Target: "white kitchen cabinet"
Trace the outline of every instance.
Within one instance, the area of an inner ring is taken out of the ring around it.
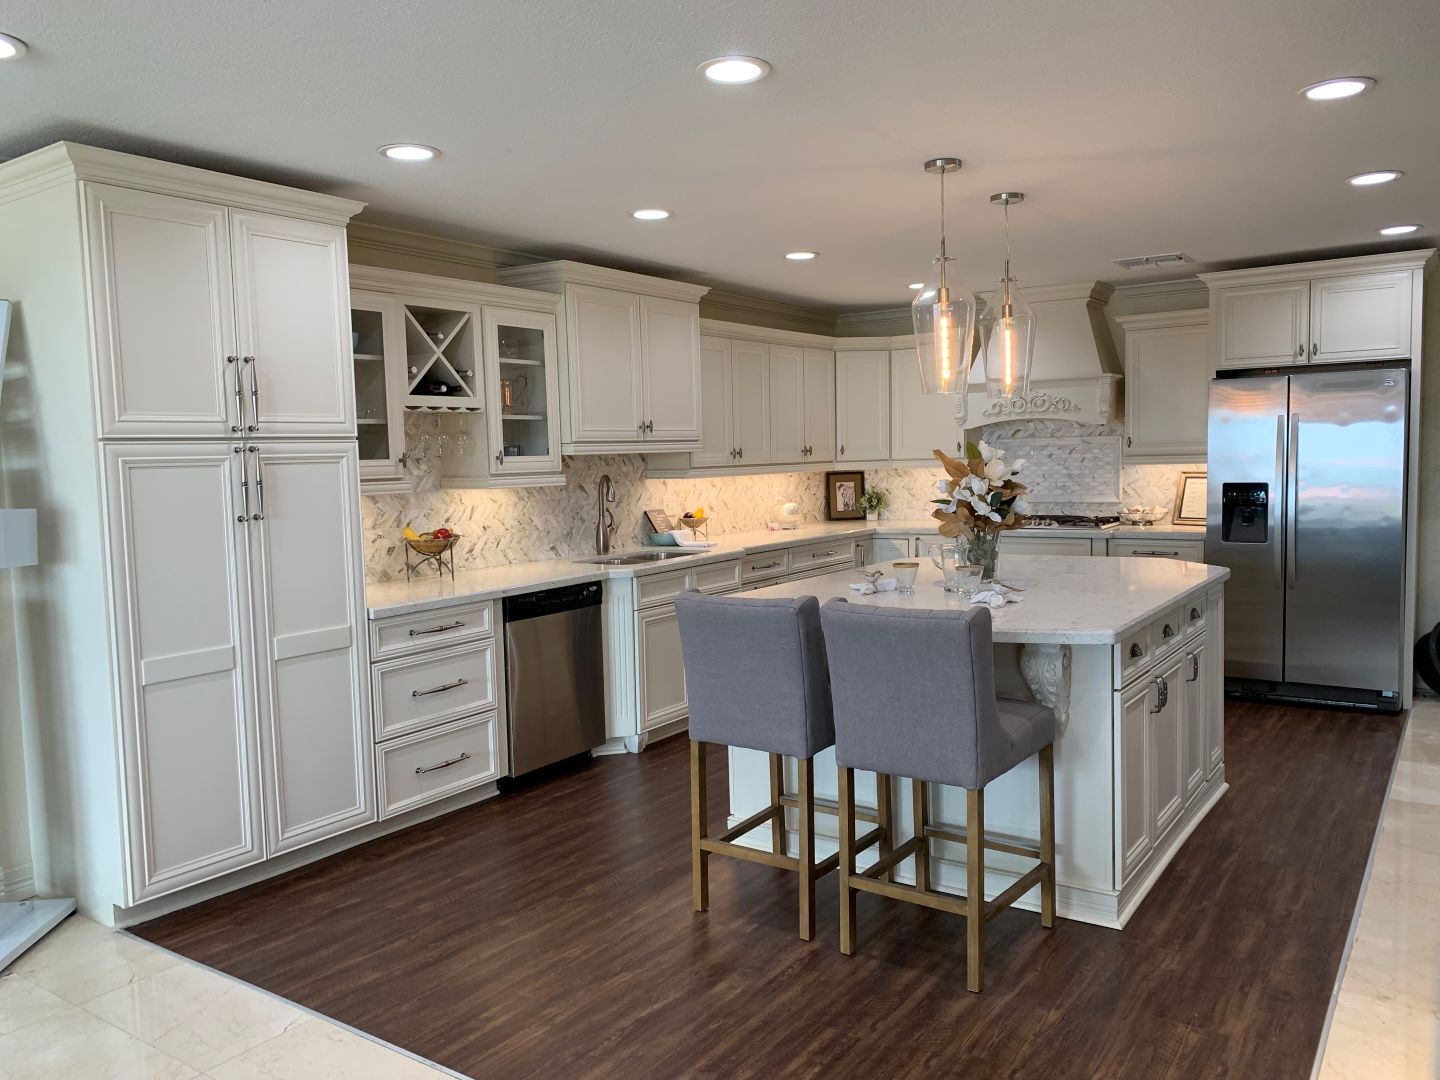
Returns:
[[[251,597],[254,618],[257,718],[265,764],[261,770],[266,798],[267,854],[275,855],[375,820],[362,564],[359,539],[358,468],[354,443],[266,444],[246,446],[251,487],[252,520],[248,527]]]
[[[805,370],[804,350],[800,346],[768,345],[768,401],[770,423],[769,460],[773,463],[797,463],[805,460],[806,440]]]
[[[562,260],[505,269],[499,276],[507,284],[562,293],[566,315],[562,367],[562,451],[567,453],[654,452],[698,449],[702,436],[699,301],[708,288]]]
[[[1311,284],[1310,311],[1311,333],[1310,362],[1341,362],[1357,360],[1402,359],[1411,357],[1412,278],[1408,271],[1381,271],[1318,279]]]
[[[1259,367],[1303,362],[1306,357],[1310,290],[1309,281],[1285,281],[1276,283],[1233,287],[1222,290],[1218,296],[1217,326],[1220,348],[1218,367]]]
[[[679,623],[672,603],[654,609],[641,611],[636,616],[637,669],[640,698],[640,721],[642,731],[648,731],[684,717],[688,708]]]
[[[728,339],[708,337],[700,338],[700,377],[702,416],[702,437],[700,447],[690,453],[690,463],[695,467],[721,467],[734,464],[735,441],[733,435],[732,342]]]
[[[87,235],[101,432],[105,436],[228,436],[241,422],[234,382],[240,375],[235,343],[229,230],[226,207],[174,196],[97,184],[85,184]]]
[[[896,461],[916,461],[934,463],[933,451],[938,449],[950,454],[963,452],[964,430],[956,421],[955,410],[958,397],[951,395],[928,395],[923,392],[915,349],[899,349],[890,352],[890,440],[889,457]]]
[[[912,544],[908,538],[874,537],[868,543],[867,561],[875,564],[913,557]]]
[[[1204,541],[1200,539],[1113,539],[1109,541],[1109,555],[1113,557],[1142,557],[1174,559],[1192,562],[1204,562]]]
[[[1002,556],[1007,554],[1033,556],[1037,555],[1090,556],[1093,552],[1093,541],[1086,537],[1020,535],[1013,531],[1001,534],[999,551]]]
[[[350,294],[353,374],[361,486],[363,491],[377,493],[411,490],[405,474],[404,398],[406,394],[403,313],[398,300],[392,296],[355,289]]]
[[[569,285],[564,294],[567,315],[571,402],[571,440],[575,442],[632,443],[643,441],[643,368],[640,322],[640,297],[636,294],[586,285]]]
[[[837,461],[883,461],[888,459],[890,451],[889,352],[877,350],[837,351],[836,359],[837,439]]]
[[[1116,692],[1116,714],[1119,726],[1115,741],[1115,771],[1120,790],[1120,804],[1116,816],[1117,887],[1126,883],[1154,846],[1153,819],[1150,813],[1151,795],[1150,745],[1152,736],[1151,710],[1159,701],[1159,686],[1146,679],[1141,679],[1124,690]]]
[[[331,224],[241,210],[230,210],[237,347],[249,386],[249,414],[245,430],[267,437],[299,435],[354,435],[354,410],[345,229]]]
[[[488,472],[491,478],[525,477],[537,474],[559,476],[562,470],[558,420],[560,411],[556,358],[556,320],[553,313],[485,307],[483,316],[486,393],[491,405],[488,418],[489,452]]]
[[[1148,813],[1153,837],[1158,841],[1178,817],[1185,804],[1184,752],[1185,736],[1183,724],[1185,696],[1183,679],[1189,668],[1177,652],[1157,666],[1159,698],[1146,714],[1151,729],[1148,741],[1149,801]]]
[[[699,317],[697,303],[642,295],[640,299],[641,309],[643,375],[643,397],[642,412],[646,442],[698,442],[701,437],[701,403],[698,371]]]
[[[111,444],[104,453],[109,508],[109,547],[116,571],[114,598],[123,755],[128,874],[133,901],[158,896],[262,860],[265,855],[261,810],[260,753],[251,697],[248,571],[240,487],[241,457],[227,443]]]
[[[1415,358],[1419,347],[1419,296],[1425,272],[1434,265],[1434,250],[1422,250],[1199,275],[1210,288],[1215,347],[1215,367],[1264,367],[1316,363]]]
[[[1124,316],[1117,319],[1125,332],[1125,441],[1122,458],[1128,463],[1202,461],[1206,458],[1209,384],[1212,374],[1209,346],[1209,312],[1203,309],[1148,315]]]
[[[732,422],[736,465],[753,465],[770,463],[770,449],[771,430],[769,400],[769,346],[751,341],[736,340],[732,342]]]
[[[1223,678],[1215,673],[1217,669],[1223,669],[1224,646],[1223,631],[1222,593],[1218,590],[1206,598],[1205,610],[1208,627],[1208,641],[1202,657],[1202,675],[1212,699],[1206,734],[1207,775],[1212,775],[1224,765],[1224,707],[1214,707],[1214,702],[1220,698],[1223,688]]]
[[[1186,798],[1190,797],[1202,786],[1210,771],[1208,746],[1212,724],[1210,715],[1211,703],[1208,645],[1203,634],[1199,638],[1187,642],[1182,648],[1181,656],[1184,663],[1183,678],[1182,722],[1185,742],[1184,771]]]
[[[804,425],[805,459],[809,461],[830,462],[836,457],[835,353],[829,350],[806,348],[804,352]]]

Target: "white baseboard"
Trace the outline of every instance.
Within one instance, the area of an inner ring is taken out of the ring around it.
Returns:
[[[7,867],[0,867],[0,902],[8,902],[26,900],[36,896],[33,864],[28,862]]]

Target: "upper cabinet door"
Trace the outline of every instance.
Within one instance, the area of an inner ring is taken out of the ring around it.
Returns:
[[[802,349],[794,346],[770,345],[768,378],[770,427],[770,462],[775,463],[797,463],[808,459],[804,428],[804,355]]]
[[[804,436],[809,452],[806,456],[807,461],[829,462],[834,460],[836,448],[835,369],[835,353],[826,350],[806,349],[804,353]]]
[[[492,405],[488,424],[492,475],[559,474],[561,467],[558,424],[559,408],[555,317],[549,313],[486,308],[484,313],[487,395]]]
[[[257,435],[349,435],[355,432],[350,313],[345,231],[342,227],[235,209],[230,213],[234,264],[237,337],[245,381],[246,431]]]
[[[732,412],[736,455],[734,464],[738,466],[765,464],[770,461],[769,382],[768,376],[769,345],[737,340],[732,342]]]
[[[567,285],[566,290],[571,441],[578,443],[637,443],[643,438],[640,298],[631,293],[585,285]]]
[[[1412,354],[1412,273],[1401,270],[1358,274],[1314,280],[1311,286],[1311,361],[1316,362],[1409,358]]]
[[[732,438],[731,342],[726,339],[702,337],[700,341],[700,376],[702,415],[702,439],[700,448],[690,453],[693,467],[727,466],[735,463],[733,451],[737,447]]]
[[[1205,460],[1207,448],[1208,397],[1211,372],[1206,312],[1201,312],[1183,324],[1142,328],[1126,326],[1125,338],[1125,461],[1188,462]]]
[[[1220,348],[1219,367],[1257,367],[1304,363],[1307,359],[1310,293],[1308,280],[1261,285],[1224,287],[1218,291],[1217,326]]]
[[[362,634],[366,632],[361,561],[357,462],[354,442],[249,445],[245,454],[254,517],[247,527],[249,535],[260,741],[262,746],[268,855],[272,856],[375,820],[373,741],[369,715],[368,675]]]
[[[838,461],[879,461],[889,459],[889,354],[885,351],[837,352],[836,360]]]
[[[252,720],[249,615],[243,535],[249,512],[241,495],[239,447],[212,440],[207,443],[110,443],[104,448],[110,553],[113,563],[115,630],[128,845],[128,892],[131,903],[163,895],[256,862],[264,857],[256,730]]]
[[[409,489],[403,461],[405,450],[403,399],[405,394],[405,337],[402,307],[395,297],[352,289],[350,301],[355,408],[362,485],[369,485],[377,492]]]
[[[87,238],[102,436],[138,436],[229,437],[240,423],[232,380],[239,376],[238,364],[226,359],[235,352],[230,250],[226,208],[171,196],[86,183]]]
[[[938,449],[950,454],[960,452],[963,439],[963,429],[955,420],[956,395],[928,395],[923,393],[915,349],[893,350],[890,355],[890,457],[896,460],[934,461],[933,451]]]
[[[698,443],[701,437],[701,403],[699,365],[699,316],[697,304],[649,296],[640,298],[644,373],[643,419],[646,441]]]

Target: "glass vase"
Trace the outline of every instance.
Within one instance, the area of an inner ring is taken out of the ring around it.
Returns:
[[[977,531],[966,542],[967,558],[969,562],[982,567],[982,582],[992,582],[995,577],[998,555],[999,531]]]

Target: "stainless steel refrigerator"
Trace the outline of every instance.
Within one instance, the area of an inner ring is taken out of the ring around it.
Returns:
[[[1212,381],[1209,407],[1206,561],[1232,570],[1225,592],[1225,670],[1228,688],[1286,698],[1396,709],[1401,702],[1404,652],[1410,647],[1405,588],[1409,374],[1408,365],[1370,364],[1222,376]]]

